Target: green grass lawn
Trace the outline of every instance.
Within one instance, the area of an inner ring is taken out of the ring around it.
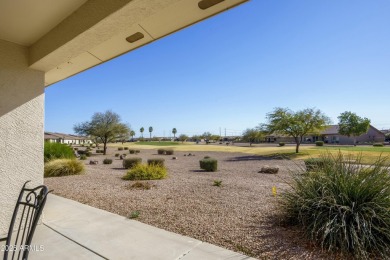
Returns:
[[[111,147],[128,146],[137,147],[141,149],[157,149],[162,146],[170,147],[176,151],[184,151],[193,152],[200,151],[231,152],[236,152],[259,155],[267,157],[283,157],[289,159],[303,159],[319,157],[320,155],[328,152],[335,155],[340,151],[343,155],[362,156],[362,163],[367,164],[373,163],[380,157],[388,157],[387,161],[390,163],[390,147],[357,146],[325,146],[321,147],[315,146],[301,146],[298,154],[295,153],[295,145],[288,145],[281,147],[276,144],[264,147],[251,147],[217,145],[211,144],[208,145],[202,144],[173,142],[166,141],[168,142],[140,142],[121,144],[110,144]]]

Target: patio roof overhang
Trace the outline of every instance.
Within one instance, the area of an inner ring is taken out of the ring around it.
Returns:
[[[12,1],[0,1],[0,39],[27,47],[30,68],[45,72],[45,87],[142,46],[216,14],[223,12],[248,0],[109,0],[56,0],[54,5],[51,0],[26,0]]]

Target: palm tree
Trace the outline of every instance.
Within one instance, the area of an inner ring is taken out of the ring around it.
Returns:
[[[135,131],[133,130],[130,131],[130,136],[132,137],[132,141],[135,134]]]
[[[144,127],[142,127],[140,128],[141,136],[143,138]]]
[[[151,134],[153,131],[153,127],[151,125],[149,128],[150,138],[151,141]]]
[[[175,134],[177,133],[177,129],[175,127],[174,129],[173,127],[172,132],[174,135],[174,140],[175,138]]]

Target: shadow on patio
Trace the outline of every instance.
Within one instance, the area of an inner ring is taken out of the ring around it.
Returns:
[[[32,244],[37,250],[30,253],[30,259],[115,259],[182,259],[186,260],[211,259],[254,259],[244,255],[191,238],[170,232],[133,220],[54,195],[50,193],[44,212],[43,224],[38,225]]]

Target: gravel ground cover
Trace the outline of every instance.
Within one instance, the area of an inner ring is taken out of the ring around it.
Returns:
[[[170,231],[188,236],[261,259],[326,259],[319,249],[314,247],[296,230],[284,227],[278,221],[275,197],[272,192],[272,186],[276,187],[277,192],[286,187],[285,181],[289,178],[289,171],[301,166],[299,161],[273,159],[240,153],[176,151],[174,155],[157,155],[157,150],[144,149],[137,155],[130,154],[126,151],[119,151],[110,147],[107,155],[94,155],[90,159],[99,161],[99,165],[89,165],[89,160],[85,161],[86,167],[86,175],[46,178],[45,183],[55,194],[124,216],[138,216],[136,220]],[[168,169],[168,178],[163,180],[147,181],[151,188],[147,190],[130,187],[137,181],[126,181],[120,178],[127,172],[122,167],[122,161],[113,155],[116,153],[127,153],[127,157],[141,157],[145,163],[149,158],[165,158],[165,163]],[[199,169],[199,160],[207,155],[218,159],[218,172],[205,172]],[[257,173],[263,165],[280,166],[278,175]],[[107,165],[101,164],[104,158],[112,158],[114,163]],[[212,186],[215,180],[222,181],[222,187]],[[196,156],[183,156],[190,153]],[[176,160],[171,158],[176,155]]]

